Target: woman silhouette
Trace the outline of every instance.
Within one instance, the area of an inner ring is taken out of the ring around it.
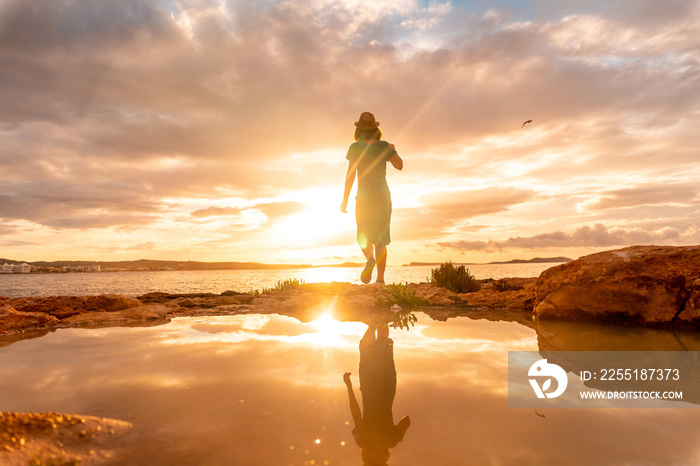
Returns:
[[[359,375],[363,408],[361,409],[354,392],[349,372],[342,376],[347,389],[351,413],[354,423],[353,436],[357,446],[361,448],[361,453],[364,464],[373,466],[386,465],[390,455],[389,449],[394,447],[403,440],[406,432],[411,425],[409,416],[403,417],[397,424],[393,424],[393,402],[395,397],[397,381],[393,355],[393,341],[389,336],[389,326],[383,325],[378,327],[369,326],[359,345],[360,354]]]
[[[390,225],[392,206],[390,193],[386,180],[386,163],[390,162],[397,170],[403,169],[403,162],[396,151],[394,145],[382,140],[382,133],[378,128],[379,124],[372,113],[364,112],[355,124],[356,128],[354,137],[355,141],[349,148],[346,158],[349,162],[348,170],[346,175],[344,195],[340,210],[346,214],[348,201],[356,175],[358,180],[356,203],[357,241],[366,259],[366,265],[361,274],[361,282],[370,283],[374,266],[377,265],[377,283],[383,283],[387,256],[387,246],[390,242]]]

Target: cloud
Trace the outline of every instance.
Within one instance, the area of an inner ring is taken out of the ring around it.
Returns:
[[[521,249],[556,248],[624,246],[638,244],[672,244],[678,240],[682,240],[684,235],[677,228],[663,228],[657,231],[629,230],[618,228],[609,228],[600,223],[592,226],[583,226],[570,233],[559,231],[540,234],[529,237],[512,237],[505,240],[473,241],[436,242],[437,246],[462,251],[494,251],[512,248]],[[690,229],[688,233],[695,235],[691,240],[697,240],[697,232]]]
[[[663,184],[643,184],[643,185],[627,188],[602,192],[592,200],[584,203],[583,204],[587,210],[602,210],[616,208],[623,208],[643,206],[662,205],[697,205],[700,199],[698,188],[695,184],[673,184],[669,185]]]
[[[200,217],[229,216],[234,216],[238,215],[242,212],[242,208],[230,207],[209,207],[204,209],[200,209],[189,214],[194,217]]]
[[[508,210],[511,206],[531,200],[534,195],[533,191],[507,188],[486,188],[488,189],[444,191],[431,193],[420,197],[420,201],[426,205],[431,212],[460,219],[466,219],[481,215],[489,214]]]
[[[406,164],[399,177],[389,179],[393,192],[416,191],[410,201],[396,203],[393,230],[400,241],[424,240],[448,243],[458,234],[491,225],[511,239],[493,238],[496,243],[508,245],[522,224],[535,216],[540,224],[520,237],[544,244],[555,241],[563,211],[572,226],[593,223],[626,225],[629,241],[637,226],[654,240],[665,225],[686,232],[699,197],[688,177],[700,169],[695,152],[700,142],[700,70],[697,3],[673,0],[661,6],[650,0],[612,2],[536,2],[526,8],[495,1],[488,12],[472,3],[400,1],[365,2],[353,1],[169,1],[11,0],[0,3],[0,218],[61,230],[136,228],[150,241],[167,229],[217,224],[217,216],[255,214],[244,225],[264,228],[304,207],[283,201],[312,186],[342,186],[347,148],[359,113],[371,109],[381,122],[386,139],[396,144]],[[662,206],[685,208],[670,220],[660,211]],[[609,241],[621,241],[624,234],[608,229]],[[233,208],[220,207],[231,197],[243,200]],[[558,206],[556,211],[539,210],[537,202]],[[280,203],[261,204],[261,199],[279,199]],[[481,250],[499,249],[487,241]],[[635,225],[643,217],[650,225]]]
[[[165,211],[165,206],[159,202],[151,200],[137,192],[128,193],[123,191],[120,186],[112,186],[99,183],[88,183],[84,185],[69,183],[56,183],[48,182],[0,183],[0,218],[12,220],[26,220],[42,225],[59,228],[102,228],[123,225],[145,224],[155,221],[158,214]]]
[[[528,190],[501,188],[488,188],[484,189],[441,191],[428,194],[420,197],[420,202],[424,203],[423,207],[395,209],[392,218],[392,229],[397,237],[403,240],[424,238],[438,236],[450,229],[457,229],[462,232],[471,232],[480,230],[481,226],[470,225],[465,222],[475,217],[503,212],[507,212],[513,206],[532,200],[535,194]]]
[[[190,213],[191,216],[200,218],[205,217],[236,216],[240,216],[245,210],[257,210],[263,213],[269,219],[275,219],[293,214],[302,211],[304,207],[301,203],[289,201],[290,202],[283,202],[263,203],[257,204],[247,207],[217,207],[215,206],[197,210]]]
[[[9,225],[1,224],[0,222],[0,235],[15,235],[19,233],[20,229],[17,227],[13,225]],[[5,219],[0,218],[0,220],[4,220]]]

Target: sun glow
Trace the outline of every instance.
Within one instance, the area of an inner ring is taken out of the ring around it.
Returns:
[[[363,325],[359,323],[340,322],[332,317],[332,313],[330,310],[325,313],[313,321],[309,323],[317,332],[304,335],[304,340],[324,347],[331,346],[339,347],[342,346],[351,346],[356,345],[364,331]],[[345,337],[352,337],[352,342],[348,341]]]
[[[294,201],[304,205],[303,210],[281,218],[275,224],[270,232],[288,242],[292,242],[297,246],[324,245],[341,235],[348,235],[348,241],[354,240],[354,215],[341,213],[339,209],[341,197],[335,189],[315,189],[304,192],[300,199],[295,198]],[[349,207],[347,212],[352,212]]]

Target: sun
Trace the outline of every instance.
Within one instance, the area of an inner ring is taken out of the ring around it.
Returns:
[[[313,327],[315,332],[303,335],[303,341],[315,344],[322,347],[337,347],[354,346],[363,334],[366,327],[362,324],[357,322],[340,322],[332,317],[332,311],[328,310],[318,318],[308,323]]]
[[[328,243],[342,235],[347,237],[348,241],[354,241],[354,215],[340,212],[340,198],[335,189],[313,189],[303,193],[295,201],[304,205],[303,210],[284,217],[277,221],[270,233],[288,243],[292,243],[296,246],[311,247]]]
[[[342,323],[336,320],[331,316],[331,311],[325,313],[310,323],[319,333],[330,334],[340,334],[342,327]]]

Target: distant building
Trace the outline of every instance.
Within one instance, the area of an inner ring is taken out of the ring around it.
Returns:
[[[31,266],[27,263],[16,265],[7,263],[0,266],[0,273],[31,273]]]
[[[16,265],[14,266],[13,271],[16,273],[30,273],[31,271],[31,266],[26,263],[22,263],[24,264]]]
[[[73,272],[98,272],[102,271],[100,265],[94,264],[90,264],[92,265],[71,266],[67,268],[68,271]]]

